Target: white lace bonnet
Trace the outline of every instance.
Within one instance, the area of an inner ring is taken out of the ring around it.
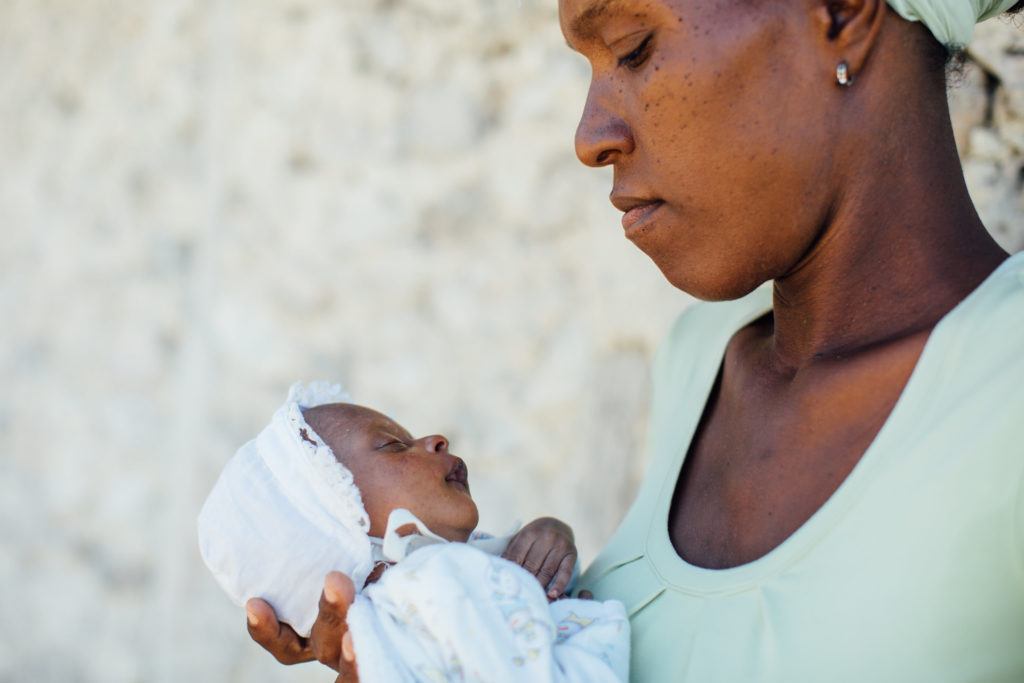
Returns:
[[[291,625],[300,635],[307,635],[316,617],[324,576],[333,569],[350,575],[359,591],[372,569],[374,553],[368,533],[369,519],[350,471],[337,460],[333,452],[304,420],[302,409],[349,400],[340,385],[318,382],[303,386],[300,382],[292,386],[285,402],[258,436],[241,447],[229,461],[205,502],[198,518],[199,547],[204,562],[233,601],[242,607],[249,598],[260,597],[269,602],[281,620]]]

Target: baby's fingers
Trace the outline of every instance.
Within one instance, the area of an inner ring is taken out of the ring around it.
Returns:
[[[564,556],[561,560],[553,579],[549,585],[547,593],[548,598],[553,600],[563,595],[567,586],[571,580],[577,557],[575,553],[571,553]]]
[[[534,543],[530,548],[524,560],[522,561],[521,566],[536,577],[540,583],[545,589],[553,574],[558,565],[552,566],[545,564],[555,559],[551,557],[554,554],[551,548],[542,543]]]
[[[546,590],[550,600],[556,599],[561,592],[556,592],[552,595],[554,588],[551,583],[558,571],[561,563],[566,556],[552,548],[547,554],[539,569],[535,574],[540,584]]]
[[[502,557],[520,566],[524,566],[527,555],[533,545],[533,539],[529,534],[518,533],[511,541],[506,549],[502,554]]]

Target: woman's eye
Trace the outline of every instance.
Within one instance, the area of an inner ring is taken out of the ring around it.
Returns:
[[[407,449],[408,445],[401,441],[397,441],[388,442],[378,447],[378,450],[401,451]]]
[[[634,50],[618,59],[618,66],[624,66],[632,70],[638,69],[646,60],[649,54],[649,47],[654,34],[649,34]]]

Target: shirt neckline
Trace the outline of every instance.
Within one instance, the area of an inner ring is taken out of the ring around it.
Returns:
[[[942,317],[932,330],[898,399],[878,432],[852,470],[827,500],[794,532],[764,555],[750,562],[725,569],[710,569],[691,564],[678,555],[669,537],[669,508],[685,458],[721,366],[728,343],[736,332],[772,309],[772,288],[767,285],[751,294],[751,305],[740,307],[709,346],[713,362],[704,364],[694,385],[701,387],[700,400],[688,401],[676,408],[678,429],[671,441],[672,455],[657,497],[645,544],[645,554],[653,570],[666,585],[682,592],[698,594],[724,594],[742,591],[769,577],[777,574],[812,550],[855,502],[872,479],[871,475],[883,461],[892,432],[928,403],[917,398],[925,395],[936,375],[931,369],[940,367],[943,349],[954,340],[956,332],[963,327],[954,324],[973,301],[1013,262],[1024,261],[1024,252],[1004,260],[973,290]]]

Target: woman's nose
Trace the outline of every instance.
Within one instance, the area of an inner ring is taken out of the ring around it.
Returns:
[[[630,154],[634,148],[634,142],[630,128],[623,119],[612,112],[603,104],[596,88],[592,84],[575,136],[575,145],[576,153],[581,162],[588,166],[599,167],[614,163],[622,156]]]
[[[433,435],[424,438],[424,444],[428,452],[437,453],[442,453],[447,452],[449,444],[448,440],[444,436],[438,435]]]

